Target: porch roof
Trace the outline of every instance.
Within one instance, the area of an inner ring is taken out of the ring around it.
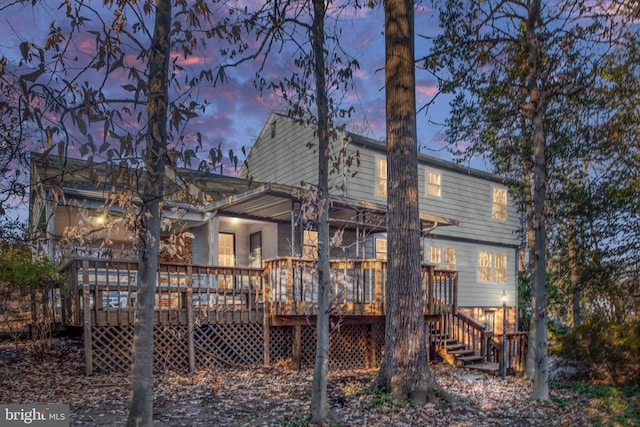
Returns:
[[[262,183],[253,189],[227,197],[214,203],[208,210],[223,216],[232,216],[251,219],[268,221],[287,222],[291,221],[291,211],[299,210],[305,190],[296,187],[274,183]],[[343,197],[330,196],[330,222],[334,225],[349,228],[364,226],[382,230],[386,229],[386,217],[387,209],[386,205],[374,202]],[[437,226],[453,226],[458,225],[460,221],[426,213],[420,213],[420,219],[423,230],[433,229]]]

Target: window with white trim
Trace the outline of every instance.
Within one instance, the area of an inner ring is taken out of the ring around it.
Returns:
[[[478,256],[478,281],[483,282],[506,283],[507,279],[507,255],[504,253],[493,253],[489,251],[479,251]]]
[[[318,232],[311,230],[303,230],[303,258],[316,260],[318,257]]]
[[[432,264],[439,268],[441,264],[441,248],[436,246],[431,246],[428,248],[427,257],[427,263]]]
[[[505,221],[507,214],[507,189],[494,187],[493,188],[492,218],[499,220]]]
[[[387,197],[387,162],[386,158],[381,158],[377,158],[377,163],[376,186],[376,193],[375,193],[377,197]]]
[[[436,267],[444,270],[448,270],[452,271],[456,270],[456,248],[445,247],[431,246],[427,250],[427,263],[435,265]]]
[[[455,271],[456,269],[456,249],[454,248],[449,248],[445,247],[444,250],[444,256],[443,269],[446,270]]]
[[[376,239],[375,240],[375,258],[381,260],[387,260],[387,239],[378,238]]]
[[[442,186],[441,183],[442,177],[440,172],[428,170],[426,172],[426,191],[428,196],[441,197]]]
[[[502,253],[495,253],[494,256],[494,281],[498,283],[506,283],[507,279],[507,258],[506,254]]]

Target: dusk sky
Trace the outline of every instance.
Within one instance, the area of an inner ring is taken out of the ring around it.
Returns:
[[[286,112],[286,104],[278,97],[266,90],[261,97],[252,84],[257,63],[250,61],[239,68],[228,70],[228,84],[200,88],[197,96],[206,98],[210,104],[189,126],[201,131],[206,149],[197,155],[205,157],[209,147],[221,144],[224,154],[230,149],[238,151],[239,147],[250,148],[264,125],[271,111]],[[345,95],[343,102],[356,108],[349,127],[357,133],[379,140],[385,137],[384,81],[384,61],[383,10],[379,7],[373,10],[363,9],[341,19],[342,35],[340,40],[344,48],[359,61],[361,68],[355,73],[355,89]],[[0,57],[5,56],[15,65],[20,58],[19,45],[21,41],[33,41],[43,43],[51,21],[65,23],[56,14],[57,2],[44,12],[35,12],[29,3],[5,8],[11,1],[0,0],[0,20],[4,29],[0,38]],[[443,123],[448,110],[446,99],[439,98],[427,111],[419,111],[417,119],[419,148],[423,153],[446,159],[451,158],[445,148]],[[428,53],[428,46],[424,36],[434,36],[437,32],[437,13],[429,9],[426,4],[416,6],[416,58]],[[416,76],[417,109],[421,109],[438,92],[435,79],[418,68]],[[267,61],[265,75],[278,76],[291,73],[293,59],[286,51],[276,52]],[[88,57],[95,43],[78,44],[78,50],[85,50]],[[206,58],[190,58],[189,65],[196,67],[203,62],[210,62]],[[212,41],[211,49],[217,49]]]

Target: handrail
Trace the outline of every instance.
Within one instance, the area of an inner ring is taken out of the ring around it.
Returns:
[[[262,269],[196,265],[173,263],[160,263],[158,268],[157,285],[155,289],[155,304],[156,320],[164,324],[187,324],[188,313],[194,313],[198,320],[222,323],[232,322],[241,323],[255,319],[262,307],[263,300],[262,289]],[[66,298],[77,299],[76,314],[67,317],[77,324],[90,312],[93,323],[102,324],[130,324],[134,321],[138,274],[138,263],[131,261],[118,261],[90,258],[76,260],[66,265],[72,283],[69,289],[71,295]]]
[[[440,327],[440,334],[454,340],[458,343],[465,345],[467,350],[472,350],[474,355],[481,356],[485,356],[487,349],[487,337],[492,334],[486,330],[486,325],[483,324],[459,311],[448,310],[441,316]],[[445,339],[441,345],[446,349],[448,344]]]
[[[286,257],[262,262],[265,268],[245,268],[174,263],[159,263],[156,291],[156,317],[160,322],[184,324],[189,308],[204,320],[216,322],[232,321],[237,318],[256,318],[265,307],[270,315],[313,315],[317,313],[318,286],[315,261],[298,258]],[[116,260],[101,258],[75,258],[64,266],[71,279],[67,297],[73,310],[66,318],[78,325],[82,321],[85,306],[91,310],[93,321],[120,324],[133,322],[139,263],[135,261]],[[331,259],[331,277],[332,315],[384,315],[386,311],[386,261],[377,259]],[[457,273],[453,271],[440,271],[429,265],[422,265],[422,280],[425,314],[438,314],[456,307]]]
[[[507,373],[517,373],[524,372],[526,360],[528,341],[528,335],[526,332],[506,333],[507,339]],[[502,367],[503,355],[503,335],[497,335],[488,341],[488,346],[487,361],[495,363]]]

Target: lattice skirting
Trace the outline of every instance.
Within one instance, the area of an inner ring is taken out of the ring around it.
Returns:
[[[196,368],[204,368],[220,366],[255,365],[263,364],[264,333],[262,324],[254,323],[245,324],[217,324],[205,325],[196,329],[194,334],[196,361]]]
[[[131,350],[133,342],[133,325],[125,326],[98,326],[92,327],[92,348],[93,366],[96,371],[120,371],[130,369],[131,361]],[[154,326],[154,370],[177,369],[188,369],[189,363],[187,341],[187,326]]]
[[[331,369],[363,368],[372,364],[379,366],[382,360],[384,341],[384,324],[342,325],[331,330],[330,335],[330,354],[329,365]],[[271,327],[271,363],[277,363],[291,358],[293,328],[283,327]],[[303,366],[313,366],[315,357],[316,345],[316,330],[315,325],[304,325],[301,330],[301,362]],[[368,356],[367,352],[373,352],[372,356]],[[368,357],[374,360],[368,361]]]
[[[264,334],[263,325],[259,323],[240,324],[211,324],[195,327],[193,333],[195,368],[200,369],[227,366],[263,365],[264,349]],[[384,324],[374,324],[372,325],[342,325],[331,330],[330,341],[330,368],[335,369],[355,368],[381,364],[384,340]],[[94,371],[121,371],[130,369],[133,338],[133,324],[124,326],[93,326],[91,333],[91,354]],[[163,326],[159,325],[154,327],[154,369],[158,371],[168,369],[189,370],[188,330],[186,326]],[[270,327],[270,352],[271,364],[285,361],[291,358],[292,348],[293,327],[288,326]],[[315,358],[316,335],[315,326],[305,324],[301,331],[301,356],[303,366],[312,366]]]

